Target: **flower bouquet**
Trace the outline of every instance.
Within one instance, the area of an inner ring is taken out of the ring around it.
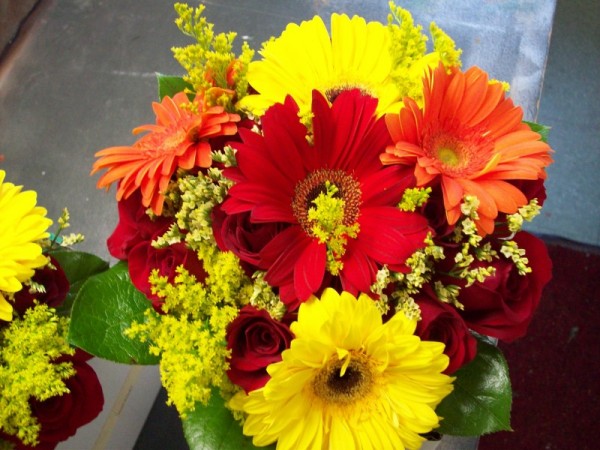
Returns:
[[[101,385],[93,368],[87,362],[92,356],[70,345],[68,337],[70,307],[77,291],[87,278],[108,268],[106,263],[93,255],[70,250],[69,246],[81,241],[82,235],[72,234],[63,237],[59,235],[68,225],[69,216],[66,208],[58,222],[58,231],[54,235],[47,232],[53,221],[46,217],[47,210],[37,205],[37,194],[33,191],[22,191],[22,187],[5,181],[6,172],[0,169],[0,449],[51,449],[74,434],[79,427],[95,419],[102,410],[104,399]]]
[[[415,448],[442,435],[474,436],[510,428],[511,389],[506,362],[494,341],[511,341],[524,335],[550,275],[551,264],[543,242],[521,228],[538,213],[544,200],[545,169],[552,161],[544,126],[524,122],[522,110],[507,96],[508,84],[491,79],[480,67],[461,70],[460,52],[447,34],[431,23],[432,49],[408,12],[391,3],[387,25],[333,13],[329,29],[321,17],[291,25],[263,45],[258,59],[245,41],[238,55],[233,52],[234,33],[216,34],[200,8],[176,4],[178,28],[195,42],[173,52],[187,73],[183,77],[158,75],[159,101],[152,105],[157,122],[133,129],[140,137],[132,144],[99,150],[92,174],[100,172],[99,188],[115,185],[120,220],[108,241],[109,252],[121,262],[87,281],[80,289],[73,308],[70,335],[74,343],[92,354],[123,363],[159,364],[162,383],[180,415],[189,447],[231,449],[275,446],[279,449],[328,448]]]

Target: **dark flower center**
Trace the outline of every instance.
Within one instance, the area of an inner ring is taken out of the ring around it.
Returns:
[[[341,223],[346,226],[351,226],[355,224],[359,216],[361,196],[360,183],[353,177],[342,170],[320,169],[311,173],[303,180],[298,183],[295,188],[295,194],[292,204],[293,212],[299,223],[307,233],[311,234],[313,229],[314,221],[309,218],[309,210],[315,207],[315,200],[321,195],[329,195],[333,198],[337,198],[343,201],[343,216],[341,219]],[[331,192],[331,186],[335,186],[335,193]]]
[[[336,355],[332,356],[323,368],[319,371],[312,384],[314,395],[329,403],[346,404],[354,403],[362,399],[371,392],[374,385],[374,379],[372,367],[367,355],[353,351],[344,358],[340,360]]]
[[[328,102],[333,103],[341,93],[352,90],[358,90],[363,95],[374,97],[374,94],[367,89],[361,86],[347,85],[338,85],[340,86],[335,86],[328,89],[324,91],[325,97],[330,101]]]

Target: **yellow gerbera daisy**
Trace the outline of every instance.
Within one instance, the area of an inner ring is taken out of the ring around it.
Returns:
[[[331,19],[331,39],[322,19],[317,16],[300,24],[289,24],[280,37],[266,43],[260,53],[264,59],[250,63],[248,73],[248,82],[259,94],[244,97],[239,105],[257,115],[262,115],[267,108],[275,103],[282,103],[287,95],[291,95],[299,106],[301,117],[309,117],[311,109],[312,89],[318,89],[331,101],[343,90],[357,88],[379,100],[378,113],[397,110],[401,100],[399,90],[391,80],[392,60],[389,49],[390,36],[386,27],[378,22],[366,22],[364,18],[357,16],[351,18],[343,14],[332,14]]]
[[[36,206],[37,194],[33,191],[22,192],[22,186],[16,186],[11,183],[4,183],[5,172],[0,169],[0,320],[10,321],[12,317],[12,306],[5,298],[2,292],[9,293],[18,292],[22,287],[22,283],[33,276],[35,268],[42,267],[47,263],[47,259],[42,253],[42,247],[36,242],[48,236],[47,230],[53,222],[46,217],[47,209]]]
[[[243,409],[248,415],[244,425],[244,434],[252,436],[255,445],[264,446],[277,441],[277,449],[390,449],[419,448],[425,439],[419,435],[428,432],[440,424],[434,408],[452,389],[452,378],[442,374],[448,363],[442,343],[421,340],[414,333],[417,323],[400,312],[385,324],[373,300],[363,294],[357,299],[346,292],[340,294],[328,288],[319,300],[313,298],[300,306],[298,320],[290,326],[295,336],[290,348],[282,353],[282,361],[267,367],[271,378],[264,387],[234,398],[231,404],[234,409]]]

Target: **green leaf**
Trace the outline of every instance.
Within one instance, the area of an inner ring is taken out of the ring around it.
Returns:
[[[546,143],[548,142],[548,136],[551,128],[547,126],[533,122],[524,121],[531,129],[531,130],[540,134],[541,138],[542,141]]]
[[[443,417],[440,427],[436,431],[442,434],[462,436],[475,436],[504,430],[511,431],[510,422],[510,413],[512,398],[511,387],[507,364],[500,350],[495,346],[479,340],[477,356],[473,361],[456,372],[456,379],[454,383],[454,391],[443,400],[436,410],[439,416]]]
[[[156,314],[153,310],[150,301],[131,284],[126,263],[120,262],[107,271],[91,277],[83,284],[76,297],[72,309],[69,333],[69,341],[74,345],[96,356],[116,362],[127,364],[158,364],[158,357],[149,354],[149,343],[142,343],[124,336],[123,332],[130,327],[133,322],[144,322],[146,310]]]
[[[188,83],[181,77],[177,76],[171,76],[157,73],[158,88],[159,98],[161,101],[166,96],[172,97],[176,94],[183,91],[187,88],[193,90],[193,87]]]
[[[65,273],[70,285],[70,290],[64,302],[57,310],[60,315],[69,315],[72,307],[73,302],[79,290],[85,281],[90,277],[94,275],[108,270],[110,264],[95,255],[83,252],[60,249],[61,250],[51,251],[50,255],[56,259]]]
[[[255,449],[259,448],[254,446],[250,437],[243,435],[241,425],[233,417],[230,411],[225,407],[223,399],[217,390],[213,390],[210,402],[207,406],[198,403],[193,412],[189,413],[186,418],[182,420],[184,433],[188,444],[191,450],[234,450]],[[275,444],[267,447],[261,447],[259,449],[271,450],[275,450]]]

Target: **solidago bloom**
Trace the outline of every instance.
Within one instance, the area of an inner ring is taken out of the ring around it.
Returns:
[[[432,52],[427,53],[427,44],[428,38],[423,34],[421,26],[415,25],[414,20],[410,12],[390,2],[390,13],[388,17],[388,29],[391,36],[390,43],[390,51],[393,61],[393,69],[390,75],[399,90],[401,98],[410,97],[422,106],[423,98],[422,79],[428,69],[435,68],[441,61],[446,68],[461,66],[460,56],[461,50],[456,48],[455,42],[434,23],[430,23],[430,33],[432,38],[433,48]]]
[[[214,33],[213,24],[209,22],[202,15],[206,7],[201,4],[194,8],[182,3],[176,3],[174,7],[179,17],[174,21],[182,33],[192,38],[195,42],[187,46],[173,48],[174,58],[188,71],[183,80],[188,82],[196,92],[206,92],[205,100],[211,105],[220,105],[229,111],[234,110],[234,102],[246,95],[248,86],[246,75],[247,68],[254,55],[247,42],[242,43],[239,58],[233,52],[233,44],[236,36],[236,32],[222,33]]]
[[[99,158],[93,166],[92,174],[103,169],[107,170],[96,183],[99,188],[110,186],[113,182],[118,181],[117,200],[125,199],[139,188],[141,192],[143,205],[151,208],[156,215],[161,215],[166,192],[172,177],[178,169],[206,168],[211,166],[211,146],[208,139],[213,137],[236,134],[237,130],[235,122],[239,121],[239,115],[227,113],[221,105],[205,108],[202,97],[198,95],[194,102],[190,102],[185,93],[180,92],[172,98],[165,96],[160,103],[152,103],[156,118],[156,124],[141,125],[133,130],[134,134],[148,132],[133,145],[107,148],[96,153]]]
[[[345,291],[341,295],[332,289],[326,289],[320,299],[313,298],[300,306],[298,320],[290,326],[295,337],[289,349],[282,352],[282,361],[267,367],[271,378],[264,387],[246,394],[238,394],[229,404],[235,409],[241,409],[248,414],[244,424],[244,434],[252,436],[254,445],[263,446],[276,442],[279,450],[306,448],[327,449],[390,449],[419,448],[424,439],[420,434],[428,432],[439,425],[439,419],[434,410],[441,400],[452,391],[452,378],[442,374],[448,363],[442,343],[421,340],[414,334],[417,323],[399,312],[384,324],[373,300],[363,294],[357,299]]]
[[[300,24],[289,24],[281,36],[266,43],[260,53],[264,59],[250,63],[248,71],[248,82],[259,94],[246,96],[240,103],[240,107],[247,109],[260,116],[273,103],[282,103],[287,95],[291,95],[300,107],[300,115],[304,117],[310,114],[313,89],[317,89],[331,101],[343,90],[356,89],[379,99],[378,112],[384,112],[399,106],[400,95],[390,76],[392,69],[392,58],[389,51],[390,37],[386,27],[378,22],[366,22],[364,18],[357,16],[351,18],[343,14],[332,14],[331,19],[331,38],[322,19],[317,16]]]
[[[39,305],[28,310],[23,317],[12,321],[7,327],[0,329],[0,431],[17,437],[26,444],[36,444],[41,425],[32,413],[31,399],[42,401],[70,392],[64,381],[75,373],[72,364],[68,362],[55,362],[62,355],[71,355],[75,352],[69,345],[67,338],[69,319],[58,317],[55,310],[45,305]]]
[[[229,350],[225,347],[227,325],[235,318],[238,311],[236,304],[251,295],[252,289],[236,259],[231,253],[215,250],[212,255],[203,254],[207,276],[203,283],[199,282],[182,267],[177,268],[178,274],[172,284],[155,272],[150,278],[156,292],[165,302],[162,308],[165,314],[158,315],[147,313],[145,323],[135,323],[125,332],[129,337],[150,342],[150,352],[161,357],[160,370],[162,383],[168,391],[168,404],[174,404],[182,418],[192,410],[197,402],[208,403],[212,387],[222,387],[226,379],[227,361]]]
[[[4,182],[5,172],[0,169],[0,320],[8,321],[12,319],[12,306],[6,299],[3,293],[14,293],[22,290],[22,283],[34,276],[34,269],[44,266],[47,262],[47,258],[42,254],[42,248],[38,241],[48,237],[47,230],[53,222],[46,217],[46,208],[36,206],[37,194],[33,191],[22,191],[22,187],[10,183]]]
[[[461,215],[461,206],[466,196],[475,196],[478,202],[476,225],[480,235],[492,233],[494,229],[494,220],[500,212],[514,215],[520,207],[528,204],[527,197],[508,180],[536,180],[546,178],[545,167],[552,163],[550,147],[541,140],[541,136],[524,123],[522,109],[514,105],[511,99],[506,97],[503,87],[500,83],[491,83],[486,73],[475,66],[465,72],[454,70],[448,72],[441,64],[424,79],[424,106],[420,107],[410,98],[405,99],[405,105],[399,114],[386,115],[386,124],[394,142],[380,158],[385,165],[396,164],[413,167],[418,186],[441,184],[447,221],[451,225],[456,224]]]

